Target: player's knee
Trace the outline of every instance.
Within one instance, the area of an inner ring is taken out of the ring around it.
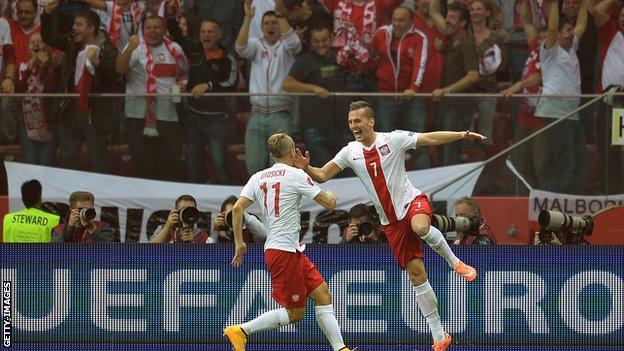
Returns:
[[[288,309],[289,322],[291,323],[295,323],[302,320],[304,316],[305,309]]]
[[[332,303],[332,296],[328,289],[318,296],[318,297],[315,301],[316,305],[328,305]]]
[[[420,237],[423,237],[427,235],[429,231],[429,225],[423,224],[417,224],[413,225],[413,227],[414,232]]]
[[[421,271],[423,272],[410,272],[409,275],[410,280],[414,286],[423,284],[428,280],[427,275],[425,271]]]

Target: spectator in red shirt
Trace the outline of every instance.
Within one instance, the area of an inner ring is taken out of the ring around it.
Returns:
[[[70,211],[66,223],[60,224],[53,229],[53,241],[57,242],[61,241],[66,242],[94,243],[99,242],[111,242],[115,241],[115,232],[111,225],[107,223],[89,218],[88,211],[92,211],[95,215],[94,202],[94,194],[84,191],[75,191],[69,196]]]
[[[18,131],[20,147],[26,163],[51,166],[56,152],[54,136],[56,132],[57,121],[53,118],[52,109],[53,99],[46,99],[29,96],[22,98],[15,98],[11,104],[13,115],[18,116]],[[30,36],[29,49],[29,60],[20,64],[19,69],[19,78],[16,88],[16,92],[33,94],[48,93],[55,93],[58,82],[60,60],[52,57],[39,32],[35,32]]]
[[[338,57],[338,63],[348,68],[350,73],[347,77],[347,91],[356,92],[372,92],[377,90],[373,57],[369,51],[375,33],[380,26],[387,23],[392,10],[401,4],[403,0],[322,0],[333,17],[334,23],[334,31],[332,35],[332,46],[339,48]]]
[[[386,97],[378,99],[376,124],[380,132],[390,132],[397,129],[424,131],[425,127],[425,100],[421,98],[414,98],[414,94],[420,90],[425,72],[428,59],[427,54],[428,41],[423,33],[412,28],[413,20],[413,13],[411,9],[404,7],[399,7],[394,10],[392,17],[392,26],[382,26],[377,32],[373,40],[373,46],[377,51],[379,58],[376,73],[379,92],[403,93],[403,98]],[[416,168],[427,168],[429,164],[427,148],[417,148],[414,152]]]
[[[37,11],[37,0],[18,0],[16,7],[17,17],[17,21],[10,20],[12,41],[15,49],[16,67],[18,67],[23,63],[28,61],[29,55],[29,41],[32,34],[39,31],[39,27],[35,22]]]
[[[422,83],[419,92],[424,93],[429,93],[440,86],[445,55],[445,35],[435,24],[429,13],[429,0],[414,0],[415,7],[414,20],[414,29],[415,29],[425,34],[428,43],[427,48],[427,64]]]

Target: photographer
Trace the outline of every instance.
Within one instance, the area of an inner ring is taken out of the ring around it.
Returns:
[[[107,223],[93,219],[97,216],[94,207],[94,194],[84,191],[75,191],[70,195],[69,200],[70,210],[68,218],[65,223],[60,224],[55,227],[53,231],[53,238],[55,242],[78,242],[82,243],[103,242],[115,242],[115,233],[113,228]]]
[[[197,221],[199,218],[199,212],[195,211],[197,216],[185,224],[181,217],[182,211],[188,208],[197,208],[197,202],[193,196],[189,195],[180,195],[175,202],[175,209],[171,211],[165,224],[156,229],[154,234],[149,241],[151,243],[193,243],[200,244],[204,243],[211,244],[215,241],[210,237],[210,233],[197,227]]]
[[[218,233],[217,241],[220,243],[233,243],[234,241],[233,232],[231,224],[231,217],[230,212],[237,200],[237,196],[230,196],[221,203],[220,213],[217,214],[213,227],[214,231]],[[252,242],[263,243],[266,239],[266,228],[262,222],[256,217],[244,211],[243,216],[243,238],[245,243],[254,243]]]
[[[341,243],[381,243],[386,241],[383,233],[380,228],[378,218],[376,213],[374,207],[368,206],[364,204],[357,204],[349,210],[349,225],[343,232],[343,238]]]
[[[538,222],[540,225],[540,230],[534,233],[533,244],[536,245],[591,245],[584,237],[592,235],[594,226],[592,216],[586,215],[581,217],[568,215],[564,213],[556,211],[541,210],[538,217]]]
[[[458,236],[453,243],[460,245],[469,245],[473,244],[480,245],[496,245],[495,237],[490,228],[481,217],[481,211],[477,202],[473,199],[468,197],[464,197],[455,202],[455,215],[458,216],[470,218],[479,218],[480,224],[477,231],[473,231],[457,232]]]

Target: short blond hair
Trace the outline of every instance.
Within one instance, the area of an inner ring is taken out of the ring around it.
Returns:
[[[78,201],[89,201],[94,204],[94,196],[92,193],[85,191],[75,191],[70,194],[69,201],[70,207],[73,205]]]
[[[290,136],[285,133],[277,133],[270,136],[268,140],[268,148],[271,156],[275,158],[281,158],[288,155],[291,149],[294,148],[294,141]]]

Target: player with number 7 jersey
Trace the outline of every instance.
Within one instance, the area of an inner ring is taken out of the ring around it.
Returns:
[[[263,220],[268,232],[264,248],[265,263],[271,274],[272,298],[283,307],[269,311],[252,320],[242,324],[229,326],[224,329],[224,335],[236,351],[245,350],[248,336],[254,332],[272,329],[299,321],[303,318],[309,296],[315,303],[315,313],[318,324],[331,344],[334,351],[349,351],[343,341],[341,331],[335,316],[328,286],[321,274],[305,254],[299,243],[300,228],[300,208],[303,197],[311,198],[326,209],[333,209],[336,204],[336,195],[319,188],[306,173],[300,169],[293,167],[296,156],[294,143],[291,137],[282,132],[271,136],[268,141],[270,155],[276,164],[253,175],[243,189],[232,210],[232,218],[236,249],[232,263],[234,267],[241,267],[246,248],[242,235],[243,211],[255,201],[260,208]]]
[[[443,257],[458,274],[468,281],[473,281],[476,277],[476,270],[460,261],[453,253],[441,232],[431,225],[431,207],[427,196],[411,184],[405,169],[405,154],[407,150],[426,145],[439,145],[462,139],[485,140],[485,136],[467,131],[463,132],[446,131],[426,133],[403,131],[396,131],[389,133],[379,133],[374,130],[375,118],[373,108],[366,101],[355,101],[349,107],[348,124],[356,140],[346,146],[330,161],[321,168],[311,167],[309,152],[304,156],[297,150],[296,166],[305,170],[315,181],[323,182],[334,177],[346,168],[351,168],[365,187],[377,211],[390,248],[400,267],[407,272],[412,283],[418,305],[430,328],[434,340],[433,351],[442,351],[447,349],[453,339],[444,332],[437,306],[437,298],[428,281],[423,261],[424,256],[419,237]]]

